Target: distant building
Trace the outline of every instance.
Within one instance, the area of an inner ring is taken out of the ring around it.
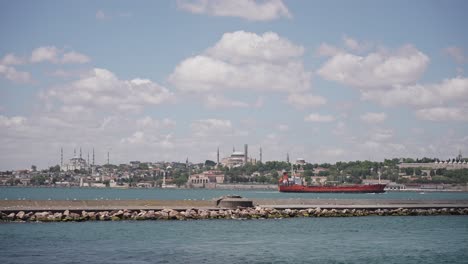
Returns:
[[[73,157],[75,158],[70,159],[68,164],[63,165],[61,169],[63,171],[71,171],[78,170],[87,169],[89,168],[87,163],[86,163],[85,159],[77,157]]]
[[[248,163],[253,163],[256,161],[248,157],[248,146],[246,143],[244,146],[244,152],[237,151],[237,153],[233,148],[233,150],[232,154],[228,157],[222,159],[221,164],[226,167],[230,167],[228,168],[243,166]]]
[[[402,163],[397,166],[401,169],[407,168],[411,168],[442,169],[452,170],[457,169],[468,169],[468,163],[465,161],[441,161],[439,162],[437,161],[433,163]]]
[[[225,175],[220,171],[214,170],[210,170],[212,171],[206,171],[202,173],[198,174],[190,175],[187,184],[192,187],[200,188],[207,187],[205,188],[213,187],[217,184],[221,184],[224,183]]]
[[[307,164],[305,160],[306,159],[301,158],[297,158],[299,159],[296,159],[296,165],[303,165]]]

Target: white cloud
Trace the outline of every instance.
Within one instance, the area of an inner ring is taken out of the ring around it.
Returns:
[[[9,53],[5,55],[0,62],[0,65],[17,65],[26,63],[24,58],[17,57],[15,54]]]
[[[458,63],[463,63],[468,62],[468,58],[464,53],[463,49],[459,47],[453,46],[451,46],[444,49],[444,53],[445,53],[455,60]]]
[[[361,56],[348,53],[339,53],[331,57],[317,72],[321,76],[326,79],[355,87],[364,90],[380,89],[391,87],[395,85],[412,83],[417,80],[426,69],[430,59],[423,53],[410,45],[406,45],[393,53],[389,53],[381,51],[371,53],[365,56]]]
[[[165,128],[174,128],[176,125],[176,121],[173,120],[169,118],[165,118],[161,120],[159,120],[155,119],[150,116],[145,116],[136,120],[136,125],[139,129],[144,130],[150,130],[154,131],[158,129]]]
[[[201,137],[212,135],[218,135],[221,133],[225,133],[223,134],[229,133],[227,134],[232,133],[233,128],[230,120],[216,119],[203,119],[201,120],[197,120],[192,122],[191,127],[192,131],[195,136],[203,136]]]
[[[4,127],[5,128],[23,126],[25,123],[27,119],[25,117],[19,116],[8,117],[3,115],[0,115],[0,127]]]
[[[416,111],[416,115],[419,119],[433,121],[459,121],[464,122],[468,121],[468,108],[456,107],[435,107],[431,108],[427,108],[421,109]]]
[[[310,86],[311,73],[305,71],[302,62],[297,59],[303,52],[303,47],[294,45],[284,38],[279,37],[276,33],[268,32],[262,35],[240,31],[230,33],[226,33],[218,43],[203,54],[188,58],[181,62],[170,76],[169,81],[181,91],[203,92],[227,89],[244,89],[266,91],[306,91]]]
[[[29,72],[17,71],[14,67],[2,65],[0,63],[0,75],[3,75],[5,78],[14,82],[25,83],[31,82],[32,80],[31,74]]]
[[[49,62],[54,63],[60,63],[64,64],[71,63],[76,63],[81,64],[86,63],[90,61],[89,57],[83,54],[73,51],[69,52],[65,52],[59,49],[54,46],[43,46],[33,50],[30,58],[30,62],[33,63]]]
[[[357,40],[347,36],[343,36],[343,39],[345,46],[352,50],[357,51],[361,48],[361,46],[359,42]]]
[[[83,54],[78,53],[74,51],[72,51],[70,52],[64,53],[61,62],[64,63],[76,63],[81,64],[86,63],[90,61],[90,58],[87,56]]]
[[[371,112],[368,112],[360,116],[361,120],[368,123],[379,123],[384,122],[387,116],[384,112],[375,113]]]
[[[167,102],[172,101],[174,97],[173,93],[166,88],[146,79],[120,80],[110,71],[103,69],[95,68],[92,72],[78,80],[62,87],[52,88],[44,92],[41,97],[47,101],[56,99],[66,105],[78,105],[95,108],[105,108],[114,110],[129,111],[140,111],[144,105],[156,105]]]
[[[145,136],[144,132],[140,131],[137,131],[130,136],[131,137],[124,138],[120,141],[123,143],[134,144],[140,144],[145,142],[146,141],[144,137],[146,137]]]
[[[302,56],[304,52],[304,48],[295,44],[273,32],[267,32],[261,35],[258,35],[254,33],[242,31],[238,31],[230,33],[224,33],[221,39],[212,47],[207,50],[206,54],[214,58],[236,64],[248,63],[254,61],[276,62],[287,61]]]
[[[294,93],[289,95],[287,100],[290,104],[299,109],[305,108],[308,107],[316,107],[324,105],[327,101],[324,97],[311,94],[302,94]]]
[[[363,91],[362,96],[363,100],[369,100],[380,103],[385,106],[392,106],[404,104],[418,106],[425,106],[442,105],[442,104],[454,101],[464,102],[468,101],[468,78],[456,77],[457,78],[447,79],[438,84],[428,84],[424,85],[420,84],[410,85],[399,85],[387,90],[383,90]]]
[[[310,122],[331,122],[335,121],[335,117],[331,115],[322,115],[315,113],[311,113],[311,114],[305,117],[304,120]]]
[[[211,108],[244,108],[250,106],[246,103],[241,101],[232,100],[220,95],[208,95],[205,99],[205,103],[206,107]]]
[[[393,136],[393,130],[389,129],[382,129],[378,128],[380,129],[375,129],[371,131],[370,132],[369,138],[373,141],[379,142],[384,141],[386,141],[392,138]]]
[[[216,16],[238,17],[249,20],[260,21],[266,21],[284,17],[290,18],[292,16],[287,8],[281,0],[265,0],[261,1],[251,0],[178,0],[177,4],[179,8],[196,14],[206,14]]]
[[[337,123],[335,127],[332,131],[333,134],[339,136],[344,135],[347,131],[347,127],[345,123],[341,121],[337,122]]]
[[[330,56],[334,56],[344,51],[334,46],[330,45],[326,43],[323,43],[317,48],[316,53],[316,54],[320,56],[324,56],[328,57]]]

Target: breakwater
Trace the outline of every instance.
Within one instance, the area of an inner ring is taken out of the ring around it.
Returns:
[[[415,209],[402,208],[392,209],[324,209],[320,208],[296,209],[280,209],[272,208],[257,207],[253,208],[221,209],[196,209],[176,210],[172,209],[152,210],[129,210],[129,209],[109,211],[84,211],[79,212],[67,210],[61,212],[45,211],[31,212],[24,211],[4,213],[6,212],[0,212],[0,221],[22,221],[31,222],[38,221],[42,222],[93,221],[109,221],[132,220],[186,220],[209,219],[276,219],[298,217],[345,217],[368,216],[401,216],[456,215],[468,215],[468,208],[447,208]]]
[[[468,215],[468,200],[440,200],[436,201],[416,200],[358,200],[288,199],[272,199],[250,200],[251,207],[244,206],[249,199],[226,197],[225,198],[208,201],[202,201],[174,200],[170,201],[152,200],[106,201],[85,200],[77,201],[33,201],[29,200],[5,201],[0,201],[0,221],[38,221],[47,222],[70,221],[108,221],[131,220],[179,220],[202,219],[258,219],[302,217],[343,217],[366,216],[406,216],[429,215]]]

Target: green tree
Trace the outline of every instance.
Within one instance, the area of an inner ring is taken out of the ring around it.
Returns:
[[[216,162],[215,162],[211,160],[206,160],[204,165],[208,167],[212,167],[216,166]]]

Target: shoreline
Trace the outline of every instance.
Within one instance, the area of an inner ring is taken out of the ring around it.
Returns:
[[[243,191],[247,190],[262,191],[267,191],[278,190],[277,185],[231,185],[221,186],[218,188],[187,188],[183,187],[179,188],[169,188],[153,187],[149,188],[141,187],[124,187],[126,188],[118,187],[90,187],[68,186],[10,186],[4,185],[0,186],[0,188],[40,188],[63,189],[86,189],[99,190],[103,189],[110,190],[108,189],[117,190],[238,190]],[[397,192],[418,192],[422,193],[427,192],[436,193],[434,192],[448,193],[452,192],[457,193],[468,193],[468,188],[464,189],[427,189],[423,188],[421,189],[412,189],[390,190],[385,190],[385,192]]]

